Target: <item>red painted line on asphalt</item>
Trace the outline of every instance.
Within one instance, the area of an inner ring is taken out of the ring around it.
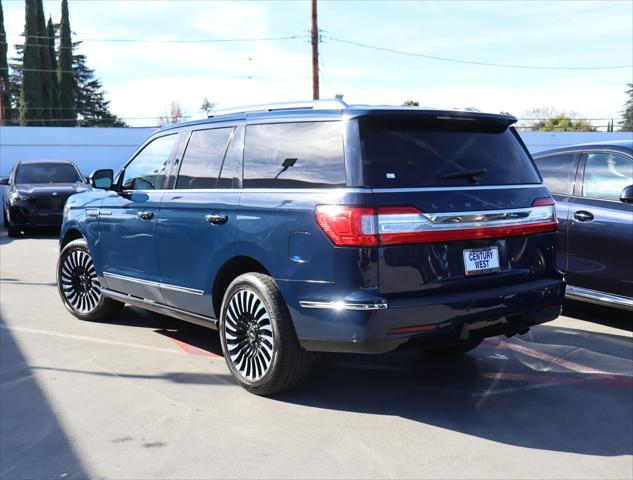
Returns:
[[[219,357],[221,356],[213,353],[194,346],[176,339],[169,337],[181,350],[188,354],[197,356],[212,357]]]
[[[531,357],[551,363],[572,371],[580,373],[613,376],[612,373],[602,370],[597,369],[548,354],[531,348],[494,338],[489,338],[487,341],[492,344],[501,349],[507,349],[530,356]]]
[[[593,377],[583,377],[579,378],[567,377],[559,375],[550,375],[526,374],[499,372],[497,373],[484,373],[483,377],[498,380],[505,380],[519,382],[526,382],[548,384],[571,385],[605,386],[628,389],[633,388],[633,378],[624,376],[614,375],[600,375]]]

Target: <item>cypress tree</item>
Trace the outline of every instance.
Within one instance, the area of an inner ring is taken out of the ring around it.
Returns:
[[[73,73],[72,43],[67,0],[62,0],[62,14],[60,28],[60,49],[59,54],[58,77],[60,93],[61,114],[60,118],[63,122],[63,126],[75,126],[77,117],[74,106],[75,90],[75,85]]]
[[[48,126],[51,124],[50,119],[54,118],[53,113],[54,96],[52,83],[50,81],[52,70],[49,49],[48,34],[42,0],[36,0],[37,6],[37,16],[38,32],[37,43],[40,57],[41,71],[39,72],[41,76],[42,94],[42,104],[37,106],[38,111],[43,125]]]
[[[11,100],[9,80],[9,75],[7,53],[8,45],[7,45],[2,6],[2,1],[0,0],[0,95],[2,95],[1,104],[3,109],[0,115],[5,125],[11,121]]]
[[[51,119],[59,119],[61,112],[59,85],[57,75],[57,62],[55,48],[55,28],[51,18],[49,17],[47,28],[48,42],[49,47],[48,50],[48,54],[50,61],[51,68],[48,77],[48,81],[51,86],[52,95],[51,112]],[[60,122],[51,122],[51,124],[60,125]]]
[[[37,0],[25,0],[25,30],[23,70],[23,79],[20,97],[20,124],[24,126],[32,126],[41,125],[39,109],[43,106],[43,91],[41,71],[42,67],[41,63],[39,30],[38,23],[38,9]]]

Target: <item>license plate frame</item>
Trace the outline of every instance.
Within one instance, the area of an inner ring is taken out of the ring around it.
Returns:
[[[463,250],[464,272],[466,276],[478,275],[499,272],[500,270],[499,250],[497,246]],[[483,262],[488,262],[480,268],[477,264]],[[488,253],[489,251],[490,255],[478,255],[481,253]],[[474,258],[473,254],[477,254]]]

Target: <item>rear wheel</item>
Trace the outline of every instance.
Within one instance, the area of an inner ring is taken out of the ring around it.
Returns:
[[[305,380],[309,372],[311,361],[310,355],[300,346],[287,308],[274,282],[269,276],[257,273],[248,273],[240,276],[233,281],[225,293],[221,310],[219,329],[224,356],[230,370],[241,386],[252,393],[260,395],[269,395],[291,389]]]
[[[96,321],[103,319],[117,312],[123,305],[122,303],[105,297],[101,291],[101,287],[94,266],[91,254],[84,239],[77,239],[66,245],[60,254],[57,269],[57,280],[59,293],[66,308],[76,317],[83,320]]]

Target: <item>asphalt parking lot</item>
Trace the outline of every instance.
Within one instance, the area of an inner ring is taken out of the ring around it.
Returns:
[[[55,284],[57,239],[49,234],[10,239],[0,230],[0,479],[144,478],[633,478],[633,315],[574,303],[567,307],[564,316],[521,337],[492,339],[462,358],[433,358],[411,350],[376,356],[319,355],[308,384],[300,390],[267,399],[246,393],[234,383],[223,360],[216,332],[129,307],[106,323],[84,323],[69,315],[59,300]]]

